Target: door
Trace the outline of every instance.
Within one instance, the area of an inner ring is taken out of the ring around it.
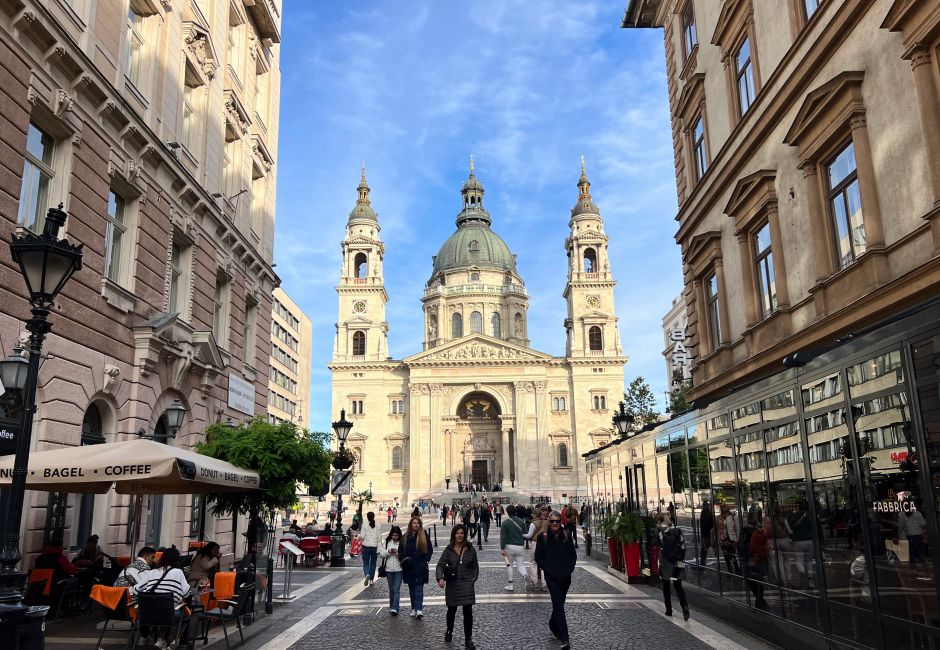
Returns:
[[[474,483],[478,485],[485,485],[489,483],[487,473],[487,461],[485,460],[472,460],[472,472],[471,483]]]

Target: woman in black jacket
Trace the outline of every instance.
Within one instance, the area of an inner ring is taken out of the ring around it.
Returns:
[[[564,606],[568,590],[571,584],[571,578],[577,559],[577,554],[572,538],[563,527],[562,514],[557,511],[552,511],[548,516],[549,529],[538,537],[534,560],[545,576],[546,584],[551,597],[552,607],[552,614],[549,621],[549,628],[553,636],[562,641],[561,650],[570,649],[569,635]]]
[[[479,566],[475,549],[467,540],[466,529],[461,523],[453,528],[449,544],[442,553],[436,568],[436,578],[440,587],[445,589],[445,602],[447,606],[447,628],[444,640],[450,643],[458,607],[463,607],[463,619],[465,642],[465,648],[472,650],[476,647],[472,640],[472,631],[473,619],[472,608],[475,603],[475,583],[479,576]]]
[[[432,555],[432,547],[430,535],[424,530],[421,517],[412,517],[405,534],[402,538],[398,554],[401,562],[403,574],[403,582],[408,585],[411,604],[411,616],[419,619],[423,618],[424,585],[428,583],[429,572],[428,565]]]

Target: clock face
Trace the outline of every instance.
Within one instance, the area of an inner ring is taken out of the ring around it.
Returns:
[[[353,311],[356,313],[362,313],[366,311],[366,303],[363,301],[356,301],[353,305]]]
[[[600,303],[600,298],[596,295],[589,295],[586,300],[587,306],[591,308],[595,308],[599,307]]]

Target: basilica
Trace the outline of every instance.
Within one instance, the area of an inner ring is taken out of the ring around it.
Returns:
[[[425,324],[421,349],[401,360],[389,357],[381,227],[371,201],[364,167],[342,245],[343,263],[338,285],[339,311],[331,364],[333,413],[344,410],[354,426],[347,442],[356,455],[355,490],[371,487],[376,501],[409,503],[427,497],[454,499],[459,483],[500,484],[506,492],[521,496],[550,496],[554,502],[583,499],[588,489],[582,454],[610,440],[612,410],[623,394],[625,363],[614,306],[614,281],[608,258],[608,239],[582,163],[577,202],[571,210],[568,236],[563,243],[568,256],[567,283],[563,296],[567,304],[565,357],[556,357],[530,348],[528,336],[528,294],[516,265],[516,256],[495,231],[484,201],[484,186],[476,177],[471,159],[469,178],[463,183],[455,230],[432,259],[432,267],[421,298]]]

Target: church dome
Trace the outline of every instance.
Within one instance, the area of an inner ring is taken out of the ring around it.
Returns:
[[[477,222],[464,224],[444,242],[435,258],[432,278],[444,272],[461,268],[475,267],[505,271],[516,272],[514,257],[504,241],[484,223]]]

